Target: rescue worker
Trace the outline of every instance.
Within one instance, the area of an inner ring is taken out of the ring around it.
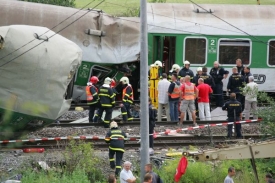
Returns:
[[[252,75],[250,72],[250,67],[246,66],[244,68],[244,76],[243,74],[245,82],[247,85],[249,82],[249,76],[253,76]]]
[[[178,74],[178,78],[184,77],[188,75],[190,76],[192,82],[194,75],[193,71],[189,69],[190,67],[190,62],[186,60],[186,61],[183,62],[184,66],[185,67],[181,69]]]
[[[197,72],[196,77],[195,75],[192,82],[197,86],[198,86],[198,79],[201,77],[202,73],[202,67],[198,67],[197,70]]]
[[[211,69],[209,74],[211,75],[214,80],[215,84],[215,87],[213,88],[213,92],[215,96],[216,102],[216,106],[218,107],[222,107],[224,103],[223,96],[223,83],[222,81],[227,78],[229,72],[224,69],[225,68],[220,67],[218,61],[215,61],[214,63],[214,67]]]
[[[113,79],[111,79],[111,82],[110,87],[111,87],[113,91],[114,99],[116,98],[116,94],[118,93],[115,88],[116,84],[115,80]],[[100,113],[102,115],[103,112],[101,107],[99,107],[96,114],[95,113],[94,121],[97,122],[98,122],[98,117]]]
[[[173,64],[173,65],[170,71],[169,70],[169,75],[168,79],[171,83],[171,77],[173,73],[178,74],[180,70],[180,66],[177,64]]]
[[[98,88],[95,86],[99,80],[96,76],[92,76],[87,84],[86,89],[87,103],[89,106],[89,123],[94,122],[93,119],[96,108],[98,108],[99,99],[98,94]]]
[[[180,84],[181,83],[177,82],[177,74],[172,74],[172,80],[170,85],[168,89],[169,101],[170,117],[172,122],[178,121],[179,117],[178,110],[178,106],[180,95]]]
[[[157,115],[156,109],[153,107],[151,98],[149,98],[149,147],[153,149],[153,141],[154,137],[153,136],[155,124],[156,119]]]
[[[121,81],[123,86],[122,98],[122,102],[124,102],[120,105],[122,114],[123,122],[131,122],[133,119],[130,109],[134,99],[132,86],[129,84],[129,80],[128,77],[123,77],[120,79],[120,83]]]
[[[99,90],[99,94],[100,100],[101,108],[98,115],[98,116],[100,120],[104,111],[106,112],[105,117],[103,123],[104,121],[104,126],[105,128],[109,128],[110,121],[112,117],[112,114],[113,108],[115,104],[115,96],[113,92],[113,90],[110,86],[112,79],[108,77],[106,79],[105,77],[104,83]]]
[[[200,78],[204,79],[204,83],[209,85],[212,89],[215,87],[215,83],[213,78],[211,77],[213,76],[208,75],[207,72],[207,67],[203,67],[202,69],[202,73],[200,77]]]
[[[156,62],[155,60],[154,66],[157,66],[158,68],[158,76],[161,80],[162,78],[162,66],[163,66],[161,61],[157,60]]]
[[[244,85],[243,86],[244,82],[244,78],[240,73],[239,75],[237,67],[233,67],[232,70],[232,74],[229,78],[227,87],[227,91],[231,93],[235,93],[236,95],[236,99],[240,102],[242,102],[242,98],[241,89]]]
[[[223,105],[222,110],[226,110],[227,112],[228,122],[235,122],[240,120],[241,118],[242,120],[242,106],[240,102],[236,100],[236,95],[235,93],[231,93],[230,96],[230,100]],[[237,134],[237,138],[242,138],[241,129],[241,124],[239,123],[235,125],[236,129],[235,129]],[[232,137],[232,132],[233,124],[229,124],[228,127],[228,133],[227,137],[230,138]]]
[[[180,108],[182,115],[182,119],[184,119],[185,112],[186,112],[188,108],[189,108],[192,114],[193,124],[193,126],[197,126],[196,119],[195,99],[198,97],[198,91],[196,87],[193,83],[190,82],[190,76],[186,76],[185,79],[185,83],[180,87],[181,95],[182,97],[183,95],[183,100],[182,100]],[[182,125],[182,121],[181,120],[179,124]]]
[[[238,74],[242,75],[243,77],[244,75],[244,67],[242,63],[242,60],[241,59],[237,59],[236,61],[236,65],[238,72]]]
[[[117,123],[113,121],[110,125],[110,129],[107,133],[105,137],[105,142],[108,143],[109,143],[109,155],[110,167],[111,169],[115,169],[115,175],[118,176],[121,170],[121,161],[123,157],[124,149],[124,142],[127,137],[125,133],[122,130],[118,129],[118,127]],[[116,156],[116,157],[114,160],[114,156]]]

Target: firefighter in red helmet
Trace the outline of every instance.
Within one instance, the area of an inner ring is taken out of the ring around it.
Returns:
[[[87,103],[89,106],[89,122],[94,122],[93,119],[94,114],[96,109],[98,106],[99,101],[98,92],[98,88],[95,86],[99,80],[96,76],[92,76],[87,84],[86,89]]]

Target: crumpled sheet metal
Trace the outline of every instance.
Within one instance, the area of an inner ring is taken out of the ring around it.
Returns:
[[[49,37],[56,33],[44,27],[17,25],[9,26],[0,27],[0,34],[4,41],[3,47],[0,51],[0,108],[9,110],[29,115],[41,117],[49,119],[55,119],[64,113],[69,109],[71,101],[64,99],[67,87],[77,69],[81,63],[82,57],[82,51],[75,43],[57,34],[51,38]],[[43,42],[43,40],[35,39],[34,34],[40,35],[48,31],[43,37],[44,38],[48,37],[48,41]],[[14,52],[17,48],[21,48],[19,50]],[[21,47],[29,42],[25,47]],[[42,42],[42,44],[37,45]]]

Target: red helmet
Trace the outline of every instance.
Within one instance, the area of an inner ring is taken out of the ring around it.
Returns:
[[[113,78],[110,85],[112,88],[116,86],[116,83],[114,79]]]
[[[93,75],[90,79],[90,82],[94,84],[95,84],[99,81],[98,77],[94,76]]]

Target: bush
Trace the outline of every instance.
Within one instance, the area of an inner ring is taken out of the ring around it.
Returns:
[[[71,7],[75,7],[75,0],[21,0],[21,1],[36,2],[36,3],[49,4],[61,6]]]
[[[207,183],[209,182],[214,183],[218,183],[223,182],[225,177],[226,177],[228,168],[231,166],[235,167],[236,172],[236,176],[234,178],[234,183],[252,183],[256,182],[251,165],[249,160],[226,160],[228,161],[210,162],[201,162],[189,163],[188,167],[185,174],[181,177],[180,183]],[[174,159],[176,160],[168,161],[166,165],[160,169],[155,171],[160,175],[164,182],[173,182],[176,169],[178,165],[179,159]],[[260,179],[264,173],[259,173]]]

